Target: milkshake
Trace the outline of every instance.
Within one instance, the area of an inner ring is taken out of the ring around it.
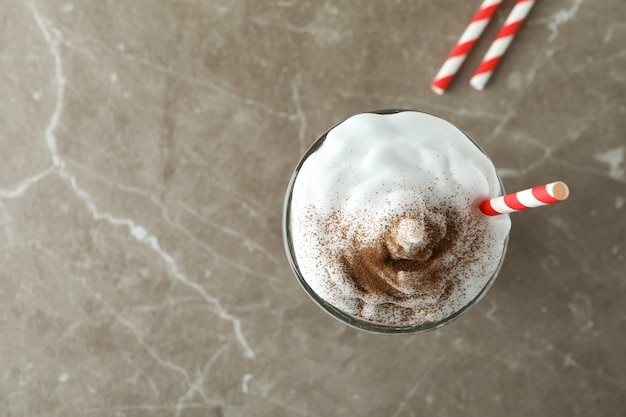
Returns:
[[[504,193],[492,162],[469,137],[450,123],[431,115],[414,111],[390,110],[356,115],[337,125],[316,141],[303,157],[293,175],[285,200],[283,229],[286,251],[294,272],[307,293],[328,312],[348,324],[366,330],[395,333],[424,331],[438,327],[452,320],[481,298],[496,277],[505,253],[510,224],[508,215],[490,217],[482,215],[475,207],[481,202]]]

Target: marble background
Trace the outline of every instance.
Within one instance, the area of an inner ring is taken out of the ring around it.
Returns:
[[[437,97],[428,85],[480,2],[447,0],[421,1],[80,0],[0,1],[0,416],[391,416],[619,416],[626,405],[626,261],[626,87],[626,8],[621,0],[539,0],[485,91],[474,91],[467,82],[514,2],[506,1],[447,93]],[[515,214],[508,255],[500,276],[486,297],[463,317],[441,330],[417,336],[376,336],[355,331],[330,318],[309,299],[294,278],[284,255],[280,226],[283,197],[291,172],[304,150],[327,128],[353,113],[388,107],[416,108],[445,117],[466,131],[491,155],[509,191],[560,179],[570,184],[571,197],[565,204]]]

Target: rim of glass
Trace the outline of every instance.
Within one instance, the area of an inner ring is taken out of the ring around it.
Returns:
[[[498,265],[493,274],[477,296],[456,312],[439,321],[419,324],[398,326],[369,321],[362,318],[345,312],[326,301],[314,292],[299,269],[296,255],[291,236],[290,224],[291,216],[291,203],[294,185],[301,168],[310,155],[317,151],[326,139],[328,133],[347,119],[345,119],[329,129],[315,141],[303,155],[295,168],[288,185],[283,206],[282,227],[283,241],[287,257],[292,270],[301,286],[313,301],[334,318],[351,327],[369,332],[381,334],[415,334],[430,331],[441,327],[453,321],[464,313],[481,300],[496,279],[503,264],[509,241],[509,233],[507,233]],[[384,109],[363,112],[363,113],[390,114],[405,112],[413,112],[426,114],[441,119],[437,116],[426,112],[408,109]],[[460,131],[488,158],[487,153],[466,133],[454,125]],[[500,176],[495,172],[500,186],[500,196],[506,194]]]

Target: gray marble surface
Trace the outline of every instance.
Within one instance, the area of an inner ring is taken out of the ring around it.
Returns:
[[[186,0],[34,1],[0,0],[0,416],[620,416],[626,403],[626,280],[626,101],[626,12],[622,0],[539,0],[484,92],[474,91],[467,82],[514,2],[507,0],[446,94],[438,97],[428,89],[431,80],[481,1],[304,1]],[[507,258],[500,276],[486,297],[462,318],[440,330],[417,336],[387,337],[356,332],[331,318],[310,301],[294,278],[284,255],[280,226],[283,197],[291,172],[303,151],[327,128],[353,113],[389,107],[413,108],[437,114],[464,129],[491,155],[509,191],[560,179],[570,184],[571,198],[564,204],[515,214]]]

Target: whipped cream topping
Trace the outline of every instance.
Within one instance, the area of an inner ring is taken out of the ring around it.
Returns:
[[[493,164],[465,134],[451,124],[434,116],[418,112],[405,111],[391,114],[364,113],[351,117],[328,132],[322,145],[304,161],[295,179],[292,192],[290,232],[296,260],[302,276],[316,294],[340,310],[372,322],[400,326],[438,322],[460,310],[477,297],[497,272],[510,226],[509,216],[485,217],[474,208],[480,201],[500,194],[500,184]]]

